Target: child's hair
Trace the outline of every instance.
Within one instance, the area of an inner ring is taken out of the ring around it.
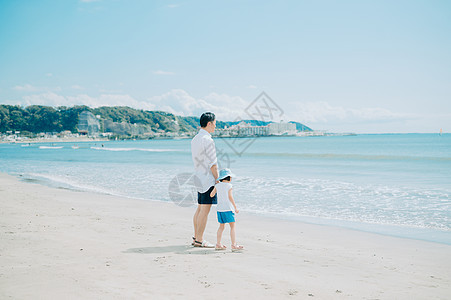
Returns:
[[[220,180],[220,182],[225,181],[230,181],[231,179],[231,177],[229,176],[226,177]]]

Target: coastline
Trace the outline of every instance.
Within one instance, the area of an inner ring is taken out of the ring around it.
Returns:
[[[195,135],[190,136],[158,136],[150,138],[139,138],[121,139],[117,140],[105,138],[83,137],[78,138],[74,137],[62,138],[37,138],[18,140],[0,140],[0,144],[11,144],[18,143],[16,144],[51,143],[62,143],[93,142],[97,142],[139,140],[167,140],[190,139]],[[288,138],[297,137],[301,138],[318,137],[345,137],[363,135],[431,135],[444,136],[449,135],[449,133],[437,134],[432,132],[430,133],[335,133],[315,131],[311,132],[298,132],[297,134],[289,135],[260,135],[238,136],[221,136],[215,135],[214,138],[219,139],[244,139],[267,138]]]
[[[356,133],[329,133],[313,131],[303,132],[300,131],[295,134],[283,134],[261,135],[240,135],[236,136],[224,135],[213,135],[214,138],[221,139],[243,139],[266,138],[273,138],[304,137],[312,137],[335,136],[356,136]],[[94,137],[59,137],[55,138],[35,138],[4,140],[0,140],[0,144],[7,144],[16,143],[20,144],[45,143],[84,142],[96,142],[117,141],[113,139]],[[166,140],[189,139],[193,138],[195,134],[190,135],[159,136],[147,137],[142,137],[125,139],[123,138],[118,141],[129,140]]]
[[[192,232],[192,217],[195,207],[179,207],[172,203],[139,200],[99,194],[58,189],[20,181],[14,177],[0,173],[0,224],[1,228],[0,261],[0,298],[20,298],[117,299],[168,298],[193,299],[217,295],[221,298],[270,298],[363,299],[367,298],[390,299],[446,299],[451,293],[451,273],[450,246],[441,244],[391,237],[339,228],[262,217],[244,213],[237,216],[237,239],[247,248],[243,253],[219,252],[212,249],[196,249],[189,245]],[[217,225],[213,208],[207,225],[206,239],[214,243]],[[224,243],[230,248],[229,229],[224,232]]]
[[[93,138],[83,137],[81,138],[49,138],[39,139],[41,138],[23,140],[5,141],[0,141],[0,144],[15,144],[13,143],[21,144],[25,144],[46,143],[68,143],[89,142],[103,142],[110,141],[106,138]]]

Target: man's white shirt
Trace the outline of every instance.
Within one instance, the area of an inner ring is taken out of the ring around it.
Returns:
[[[201,128],[197,135],[192,139],[191,144],[192,157],[194,165],[195,171],[195,180],[197,191],[201,193],[205,193],[210,187],[215,185],[215,179],[211,171],[211,167],[216,164],[217,166],[217,161],[215,145],[210,133]]]

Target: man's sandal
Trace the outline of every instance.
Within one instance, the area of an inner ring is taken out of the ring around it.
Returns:
[[[209,248],[215,248],[215,245],[211,244],[208,242],[204,240],[203,242],[195,241],[194,242],[194,247]]]

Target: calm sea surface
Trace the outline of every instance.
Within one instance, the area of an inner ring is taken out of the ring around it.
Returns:
[[[235,199],[242,211],[325,225],[339,226],[383,234],[451,244],[451,134],[382,134],[378,135],[368,135],[325,137],[279,137],[248,139],[215,139],[221,167],[230,167],[237,177],[233,179]],[[191,175],[193,168],[190,150],[190,140],[150,140],[146,141],[117,141],[98,143],[77,143],[78,148],[73,150],[71,143],[33,144],[29,146],[21,144],[0,144],[0,171],[14,175],[25,181],[39,183],[56,187],[111,194],[148,200],[171,201],[179,205],[193,205]]]

